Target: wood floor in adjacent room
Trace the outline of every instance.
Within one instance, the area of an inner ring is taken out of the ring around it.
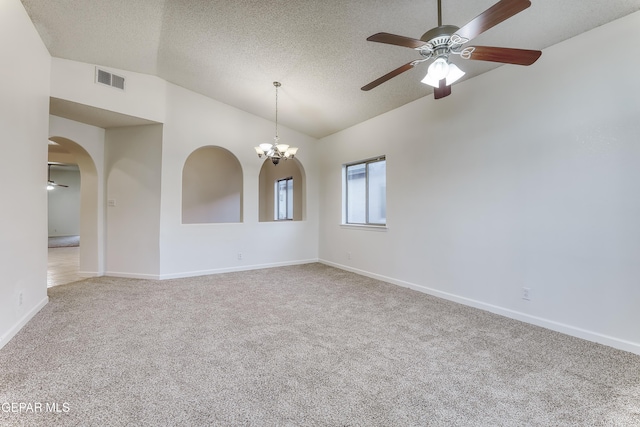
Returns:
[[[55,286],[69,283],[84,279],[86,277],[79,275],[79,247],[62,247],[60,248],[48,248],[48,255],[47,286],[49,288]]]

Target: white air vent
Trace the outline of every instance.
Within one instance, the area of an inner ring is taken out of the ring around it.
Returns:
[[[117,75],[112,74],[111,85],[114,87],[124,90],[125,78]]]
[[[113,87],[124,90],[125,88],[125,78],[121,76],[116,75],[104,70],[100,69],[96,67],[96,71],[95,82]]]

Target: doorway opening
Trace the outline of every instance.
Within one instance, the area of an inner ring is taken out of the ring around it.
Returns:
[[[48,168],[48,233],[49,237],[47,287],[70,283],[88,277],[99,275],[99,261],[98,228],[98,210],[97,171],[94,161],[84,148],[75,142],[62,137],[50,137],[48,144],[48,165],[42,165]]]

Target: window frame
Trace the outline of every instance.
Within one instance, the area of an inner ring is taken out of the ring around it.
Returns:
[[[279,178],[275,180],[274,193],[274,221],[294,221],[293,185],[293,175],[285,178]],[[289,197],[288,184],[284,185],[287,189],[286,193],[285,208],[287,218],[279,218],[280,207],[279,188],[279,183],[282,181],[291,181],[291,202],[289,201]],[[289,206],[291,206],[291,212],[289,212]]]
[[[363,160],[347,163],[343,165],[343,218],[342,225],[349,226],[360,227],[387,228],[386,214],[384,223],[375,223],[369,221],[369,164],[385,161],[385,195],[384,199],[385,213],[386,211],[386,155],[378,156]],[[357,165],[365,165],[365,201],[364,205],[365,213],[365,222],[349,222],[349,197],[348,168]]]

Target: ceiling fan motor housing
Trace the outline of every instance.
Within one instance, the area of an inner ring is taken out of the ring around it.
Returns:
[[[444,25],[433,28],[422,35],[421,40],[427,43],[425,49],[421,49],[420,52],[425,58],[434,57],[441,57],[448,58],[451,47],[451,36],[460,28],[452,25]]]
[[[435,49],[441,45],[447,45],[451,36],[456,33],[459,29],[459,27],[451,25],[444,25],[433,28],[422,35],[421,40],[431,44]]]

